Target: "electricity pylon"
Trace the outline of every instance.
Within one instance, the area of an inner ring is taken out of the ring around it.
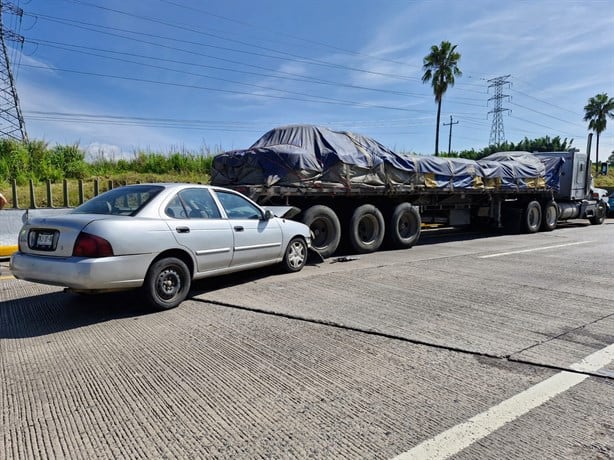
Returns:
[[[502,114],[505,111],[511,110],[502,107],[502,100],[511,96],[503,94],[502,89],[504,85],[508,85],[511,83],[507,80],[511,75],[505,75],[507,76],[498,77],[488,80],[489,84],[489,88],[494,86],[495,92],[494,96],[488,99],[489,101],[494,100],[494,109],[488,112],[494,114],[491,127],[489,145],[499,145],[505,142],[505,137]]]
[[[23,37],[10,30],[5,29],[3,21],[3,12],[6,10],[21,17],[24,11],[10,3],[5,3],[0,0],[0,43],[2,55],[0,65],[0,138],[9,138],[25,142],[27,141],[27,136],[24,119],[21,111],[19,101],[6,45],[6,40],[12,40],[23,44]]]

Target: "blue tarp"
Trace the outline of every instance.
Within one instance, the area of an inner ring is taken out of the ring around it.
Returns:
[[[560,170],[563,162],[561,158],[536,156],[527,152],[499,152],[478,161],[465,159],[428,156],[400,155],[372,139],[358,134],[309,125],[293,125],[274,129],[266,133],[248,149],[225,152],[214,157],[212,172],[212,185],[284,185],[304,187],[322,183],[330,184],[350,189],[355,185],[388,186],[403,184],[444,190],[461,189],[524,189],[539,188],[558,189]]]

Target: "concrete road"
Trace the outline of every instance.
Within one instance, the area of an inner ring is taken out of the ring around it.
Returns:
[[[434,232],[424,236],[420,245],[405,251],[386,251],[308,266],[299,274],[281,275],[269,269],[197,282],[190,299],[173,311],[149,314],[135,295],[111,295],[91,298],[65,294],[60,289],[4,278],[0,279],[0,414],[1,458],[305,458],[614,459],[614,219],[601,226],[570,224],[549,233],[511,236]]]

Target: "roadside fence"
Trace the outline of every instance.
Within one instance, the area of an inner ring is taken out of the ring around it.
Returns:
[[[118,186],[127,185],[127,182],[119,182],[111,180],[105,181],[98,179],[93,179],[90,181],[85,181],[81,179],[72,181],[64,179],[60,184],[47,181],[43,184],[35,185],[34,181],[30,180],[28,185],[19,187],[15,179],[11,181],[11,192],[9,201],[12,209],[26,209],[49,208],[61,207],[66,208],[77,206],[81,204],[104,191],[110,190]],[[4,197],[9,198],[9,196],[6,192]]]

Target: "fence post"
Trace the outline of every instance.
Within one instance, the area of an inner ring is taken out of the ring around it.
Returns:
[[[79,202],[79,204],[83,204],[84,202],[84,197],[83,180],[79,178],[78,183]]]
[[[63,182],[63,203],[65,208],[68,208],[69,206],[68,186],[68,184],[67,179],[64,179]]]
[[[53,208],[54,207],[53,204],[52,194],[51,181],[49,180],[46,181],[47,201],[47,205],[49,208]]]
[[[108,190],[112,190],[113,188],[113,182],[114,181],[110,180],[108,182]]]
[[[13,207],[14,209],[18,209],[18,205],[17,186],[16,179],[13,179],[12,182],[12,187],[13,203]]]
[[[99,192],[99,180],[97,177],[94,181],[94,196],[98,196]]]
[[[29,181],[30,201],[30,209],[35,209],[36,207],[34,192],[34,186],[33,181],[31,178]]]

